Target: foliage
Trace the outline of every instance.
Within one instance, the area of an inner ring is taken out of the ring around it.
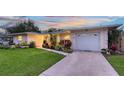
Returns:
[[[36,46],[35,47],[35,42],[33,40],[31,43],[30,41],[29,48],[35,48]]]
[[[20,44],[16,44],[15,46],[16,48],[20,48]]]
[[[55,49],[61,51],[63,51],[69,53],[73,52],[73,49],[72,51],[71,46],[72,44],[70,40],[61,40],[59,44],[59,45],[56,46]]]
[[[56,43],[56,39],[57,39],[55,34],[50,34],[52,33],[48,34],[50,35],[50,43],[49,47],[52,49],[54,49],[56,45],[57,41]],[[48,32],[54,32],[58,30],[55,28],[51,28],[47,30],[49,31]]]
[[[55,48],[55,50],[62,51],[64,47],[61,45],[56,45]]]
[[[50,46],[53,50],[54,49],[57,43],[57,40],[55,39],[57,39],[55,34],[50,34],[50,44],[51,42]]]
[[[46,40],[44,40],[43,45],[43,47],[48,48],[54,49],[60,51],[68,52],[72,52],[71,48],[72,42],[69,40],[62,40],[58,43],[60,44],[57,44],[57,35],[55,34],[50,33],[49,36],[50,34],[50,39],[49,40],[50,44],[48,44]],[[62,29],[51,28],[47,30],[49,31],[48,32],[62,31],[60,30]]]
[[[27,32],[40,32],[38,27],[34,25],[33,21],[29,20],[28,21],[20,22],[22,23],[17,23],[16,26],[8,28],[7,27],[8,32],[13,33]]]
[[[9,49],[10,47],[11,46],[5,45],[0,45],[0,49]]]
[[[61,40],[59,44],[63,46],[68,49],[70,49],[72,44],[73,43],[69,40]]]
[[[69,40],[65,40],[65,46],[64,44],[65,48],[70,49],[72,44],[73,43]]]
[[[44,40],[43,43],[42,47],[45,48],[49,48],[49,46],[46,40]]]
[[[117,50],[117,44],[116,43],[112,43],[111,48],[114,52]]]
[[[3,45],[0,45],[0,49],[3,49],[4,48]]]
[[[16,48],[29,48],[29,44],[25,41],[24,42],[20,42],[20,43],[15,45]]]
[[[74,51],[72,49],[64,48],[64,50],[63,51],[68,53],[72,53]]]
[[[49,27],[48,32],[59,32],[64,30],[62,29],[60,29],[56,28],[58,29],[54,28],[50,28]]]
[[[121,35],[121,31],[123,30],[112,29],[114,30],[108,31],[108,38],[109,48],[111,48],[113,44],[118,44],[120,35]]]
[[[53,32],[57,30],[56,28],[50,28],[49,27],[48,32]]]
[[[28,46],[29,44],[25,41],[23,42],[22,42],[18,45],[23,46]]]
[[[4,41],[2,45],[4,49],[9,49],[10,47],[9,42],[8,41]]]
[[[17,47],[15,45],[11,45],[10,47],[11,49],[15,49]]]

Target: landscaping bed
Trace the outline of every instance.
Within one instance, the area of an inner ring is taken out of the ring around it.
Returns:
[[[48,41],[44,40],[42,47],[45,48],[51,49],[64,52],[67,53],[72,53],[73,51],[71,48],[72,42],[69,40],[62,40],[58,43],[55,41],[56,42],[52,42],[48,43]]]
[[[47,51],[41,49],[29,48],[24,49],[18,48],[19,49],[15,48],[16,49],[0,49],[0,75],[3,76],[33,76],[31,75],[35,76],[39,75],[39,74],[47,69],[53,65],[57,62],[61,60],[61,59],[65,57],[64,56],[59,54]]]

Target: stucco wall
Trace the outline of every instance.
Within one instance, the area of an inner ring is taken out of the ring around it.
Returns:
[[[28,44],[29,43],[32,41],[34,41],[36,45],[37,48],[42,47],[43,41],[44,39],[45,41],[45,36],[47,36],[47,35],[33,34],[29,34],[27,35],[19,35],[13,36],[13,41],[16,45],[17,44],[21,42],[25,42],[25,40]],[[18,40],[18,36],[22,36],[22,41],[20,41]]]
[[[107,49],[108,47],[108,31],[106,30],[101,30],[100,33],[100,48],[103,49]]]
[[[37,34],[28,34],[27,37],[27,42],[30,43],[32,41],[34,41],[36,45],[37,48],[42,47],[43,39],[43,35]]]
[[[64,33],[59,35],[61,40],[71,40],[71,34],[69,33]]]

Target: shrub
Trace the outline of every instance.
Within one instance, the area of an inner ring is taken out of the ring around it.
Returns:
[[[59,44],[64,46],[64,40],[60,40]]]
[[[16,44],[15,46],[16,48],[20,48],[20,44]]]
[[[59,44],[63,46],[65,47],[63,48],[67,48],[70,49],[72,44],[73,43],[69,40],[61,40]]]
[[[74,51],[72,49],[64,48],[64,50],[63,51],[68,53],[72,53]]]
[[[9,49],[10,47],[11,46],[4,45],[0,45],[0,49]]]
[[[35,48],[36,46],[35,47],[35,42],[33,40],[31,43],[30,41],[29,48]]]
[[[57,50],[62,51],[64,47],[61,45],[57,45],[56,47],[55,45],[55,50]]]
[[[4,41],[2,45],[4,49],[9,49],[10,48],[9,43],[10,42],[5,41],[5,43]]]
[[[20,43],[15,45],[15,48],[28,48],[29,46],[30,45],[26,42],[20,42]],[[14,47],[14,46],[13,45],[13,47]]]
[[[69,40],[65,40],[65,46],[64,44],[65,48],[66,48],[70,49],[72,44],[73,43]]]
[[[55,49],[55,47],[57,43],[56,41],[57,37],[56,35],[52,34],[50,34],[50,47],[51,49]]]
[[[10,47],[11,49],[15,49],[16,47],[16,45],[11,45]]]
[[[117,44],[116,43],[112,43],[111,49],[112,49],[114,53],[117,49]]]
[[[49,48],[49,46],[46,40],[44,40],[43,43],[42,47],[45,48]]]
[[[29,46],[27,42],[22,42],[21,41],[20,46]]]
[[[0,49],[3,49],[4,48],[3,45],[0,45]]]

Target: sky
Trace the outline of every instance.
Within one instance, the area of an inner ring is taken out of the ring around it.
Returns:
[[[29,19],[33,21],[35,24],[36,25],[41,29],[39,30],[46,30],[50,28],[58,28],[62,29],[67,28],[84,27],[93,26],[103,25],[116,24],[124,24],[124,16],[0,16],[0,27],[6,26],[10,27],[8,26],[13,26],[18,22],[24,21]]]

